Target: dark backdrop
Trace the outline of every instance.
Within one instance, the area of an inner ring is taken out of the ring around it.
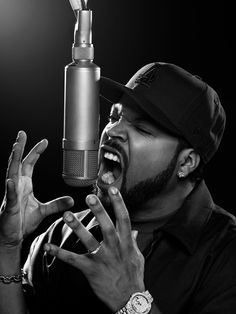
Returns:
[[[234,116],[235,112],[233,98],[232,51],[233,33],[231,29],[229,14],[230,10],[225,8],[221,1],[212,6],[209,1],[184,1],[154,0],[147,1],[127,0],[90,0],[90,7],[94,13],[93,30],[93,38],[95,49],[95,62],[101,67],[103,75],[125,83],[138,68],[149,62],[158,61],[175,63],[200,76],[218,91],[228,117],[224,140],[217,155],[209,166],[206,173],[206,181],[217,203],[231,212],[236,213],[233,205],[235,166],[234,138],[235,132]],[[71,47],[73,39],[74,17],[68,0],[0,0],[0,118],[1,150],[0,193],[4,195],[4,181],[8,158],[18,130],[23,129],[28,133],[27,150],[44,137],[49,140],[49,147],[36,166],[34,177],[34,188],[36,196],[42,201],[68,194],[74,196],[76,203],[74,210],[82,209],[84,205],[84,198],[90,189],[77,190],[66,186],[61,178],[62,160],[61,142],[62,138],[64,66],[71,62]],[[102,126],[104,126],[107,109],[102,108]],[[50,217],[44,224],[49,224],[54,217]]]

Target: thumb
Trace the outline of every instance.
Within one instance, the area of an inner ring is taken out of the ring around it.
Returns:
[[[48,202],[42,205],[42,213],[44,217],[45,217],[52,214],[62,212],[74,206],[74,201],[72,197],[68,196],[64,196],[59,198],[58,198]]]

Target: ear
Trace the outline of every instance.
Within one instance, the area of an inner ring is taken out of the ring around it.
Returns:
[[[179,178],[183,178],[186,177],[195,170],[198,166],[200,162],[200,157],[198,153],[191,148],[186,149],[182,150],[179,156],[179,160],[178,175]]]

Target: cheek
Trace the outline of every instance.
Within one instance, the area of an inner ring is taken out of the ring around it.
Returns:
[[[132,185],[144,180],[155,176],[159,173],[166,169],[174,155],[175,150],[177,145],[173,141],[159,140],[150,141],[146,139],[142,141],[137,141],[133,143],[132,147],[130,147],[130,158],[126,181],[127,181],[127,185]]]

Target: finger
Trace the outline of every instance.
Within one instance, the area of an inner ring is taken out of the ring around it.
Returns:
[[[73,252],[68,251],[57,246],[52,244],[47,243],[47,244],[44,245],[44,250],[51,255],[56,257],[66,263],[83,271],[84,270],[90,267],[91,262],[87,257],[83,255],[79,255]]]
[[[67,212],[63,215],[65,223],[73,230],[73,231],[79,238],[85,246],[89,251],[92,251],[96,249],[100,246],[100,244],[94,237],[85,227],[76,217],[72,212]]]
[[[23,131],[19,131],[18,134],[16,141],[13,146],[12,152],[10,157],[9,160],[7,172],[7,179],[10,178],[12,179],[17,177],[18,178],[21,162],[22,157],[27,138],[26,133]]]
[[[89,195],[86,197],[86,201],[91,210],[95,216],[100,226],[103,236],[104,243],[105,242],[109,243],[114,246],[116,246],[117,245],[118,239],[115,227],[111,219],[104,208],[97,196],[93,195]]]
[[[17,195],[15,187],[15,184],[13,180],[9,179],[6,182],[6,196],[5,194],[6,204],[5,211],[11,210],[13,206],[17,203]]]
[[[31,178],[33,174],[33,170],[36,163],[42,153],[44,152],[48,145],[48,141],[45,139],[44,139],[35,145],[24,159],[22,163],[22,174],[23,176],[27,176]]]
[[[61,197],[48,202],[44,204],[40,204],[40,210],[43,217],[44,218],[47,216],[64,211],[70,208],[74,205],[74,199],[69,196],[63,196],[65,197]]]
[[[116,227],[120,237],[122,243],[126,244],[128,240],[129,244],[132,240],[131,228],[131,224],[128,211],[125,205],[121,195],[117,188],[113,186],[114,187],[110,187],[108,191],[110,199],[114,209],[114,211],[116,218]]]

